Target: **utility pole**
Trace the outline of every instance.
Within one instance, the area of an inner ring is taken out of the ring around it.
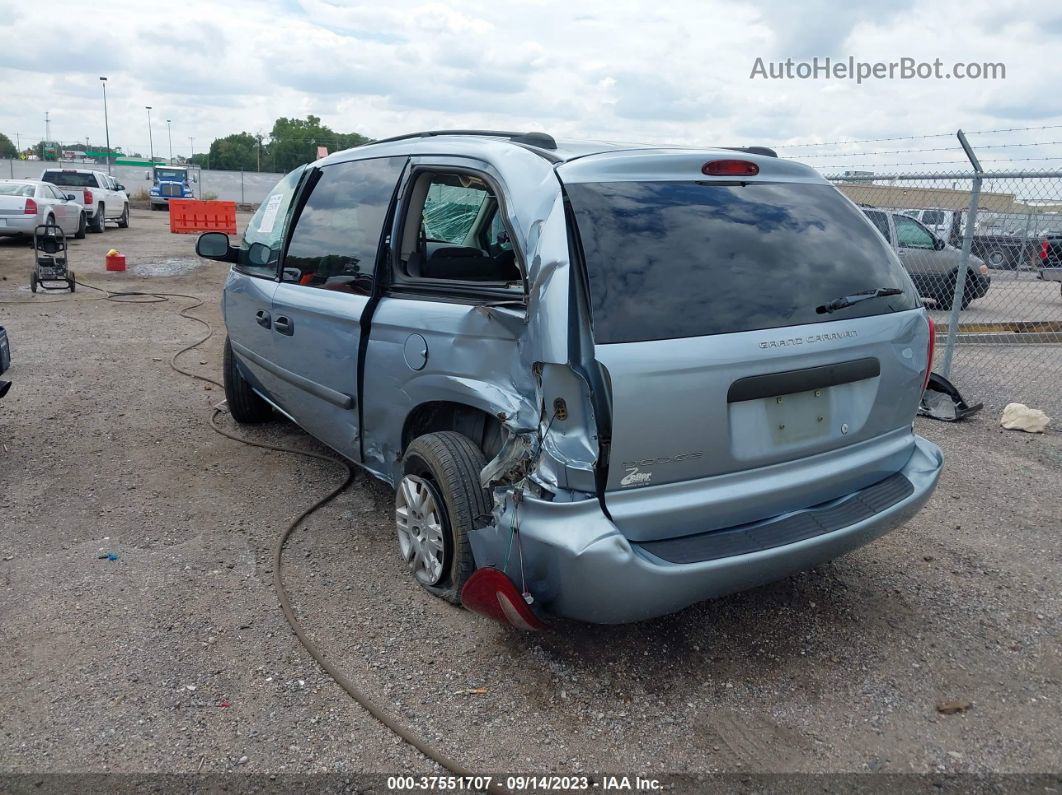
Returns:
[[[167,130],[169,145],[169,164],[172,165],[173,163],[172,137],[171,132],[171,120],[167,118]]]
[[[151,106],[145,106],[147,113],[149,133],[149,146],[150,158],[153,168],[154,166],[153,141],[150,112],[152,108]]]
[[[108,174],[112,174],[112,161],[109,137],[109,125],[107,105],[107,98],[106,89],[107,77],[101,75],[100,80],[103,87],[103,95],[105,118],[105,131],[107,151],[107,160]]]
[[[41,156],[43,162],[46,158],[46,154],[48,147],[50,135],[50,123],[49,112],[45,111],[45,139],[42,147]]]

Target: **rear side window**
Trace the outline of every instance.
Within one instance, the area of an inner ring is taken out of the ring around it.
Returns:
[[[325,166],[297,220],[284,261],[284,280],[311,287],[364,295],[371,291],[378,251],[388,210],[406,159],[398,157],[354,161]]]
[[[573,183],[566,188],[574,212],[588,274],[595,338],[600,344],[710,335],[830,321],[917,308],[917,295],[897,258],[859,210],[830,185],[792,183],[664,182]],[[833,299],[879,287],[902,289],[904,294],[870,299],[830,314],[817,314],[816,308]]]
[[[68,172],[56,170],[45,172],[42,178],[43,181],[62,186],[84,188],[94,188],[99,187],[95,176],[89,173]]]
[[[865,211],[866,215],[886,240],[890,239],[888,219],[884,212],[874,211]]]
[[[455,185],[433,181],[428,190],[423,211],[424,233],[428,241],[442,242],[460,245],[464,243],[473,225],[489,195],[486,185],[480,181],[465,177],[466,185],[461,184]]]
[[[936,225],[944,223],[944,213],[938,210],[928,210],[922,213],[922,220],[924,224]]]

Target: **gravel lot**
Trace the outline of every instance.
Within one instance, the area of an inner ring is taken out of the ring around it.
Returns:
[[[609,628],[561,623],[549,634],[519,635],[427,596],[406,574],[395,550],[388,489],[364,477],[296,534],[286,554],[289,590],[302,621],[333,659],[425,736],[475,770],[522,772],[708,773],[713,772],[1057,772],[1061,770],[1062,436],[1003,432],[987,411],[961,426],[918,421],[919,431],[944,447],[948,462],[937,495],[912,523],[868,547],[809,573],[643,624]],[[201,334],[200,327],[175,315],[183,302],[121,306],[91,294],[31,296],[29,247],[0,239],[0,302],[0,321],[12,335],[14,387],[0,406],[0,769],[7,772],[432,772],[432,765],[383,729],[318,670],[284,623],[271,586],[270,546],[288,519],[342,478],[341,468],[245,447],[212,433],[206,421],[222,393],[170,371],[169,355]],[[226,267],[194,258],[192,237],[169,235],[164,214],[139,211],[131,228],[72,242],[71,263],[83,280],[113,288],[188,292],[208,299],[196,313],[222,330],[217,300]],[[281,421],[242,432],[255,439],[322,449],[295,427]],[[221,334],[182,361],[220,379]],[[103,252],[114,245],[130,259],[127,274],[104,274]]]

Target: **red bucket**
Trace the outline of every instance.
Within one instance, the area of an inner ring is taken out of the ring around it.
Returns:
[[[118,254],[105,257],[107,271],[118,272],[126,271],[126,259],[124,255]]]

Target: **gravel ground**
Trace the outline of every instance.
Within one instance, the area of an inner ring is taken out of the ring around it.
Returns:
[[[560,622],[552,633],[520,635],[433,599],[413,583],[396,555],[388,489],[364,477],[296,534],[286,553],[287,579],[297,613],[321,646],[349,675],[447,752],[481,771],[674,773],[745,772],[1056,772],[1062,770],[1060,617],[1062,436],[1003,432],[987,412],[960,426],[918,421],[919,431],[944,447],[948,463],[935,498],[909,525],[840,560],[766,587],[692,607],[674,616],[630,626],[600,627]],[[221,392],[171,372],[167,358],[202,332],[175,314],[184,301],[120,307],[80,288],[76,295],[30,296],[30,249],[0,239],[0,302],[0,321],[12,335],[14,388],[0,406],[0,770],[8,772],[432,772],[432,764],[388,733],[320,672],[286,626],[272,590],[270,548],[288,519],[343,477],[339,467],[245,447],[213,433],[206,422]],[[169,235],[163,215],[139,211],[131,228],[72,242],[72,263],[83,280],[120,289],[190,292],[209,301],[195,313],[221,328],[217,299],[225,268],[193,257],[193,238]],[[280,421],[241,432],[254,439],[323,449],[292,425]],[[185,365],[220,378],[220,335],[182,359]],[[103,252],[115,245],[132,263],[126,275],[103,273]]]

